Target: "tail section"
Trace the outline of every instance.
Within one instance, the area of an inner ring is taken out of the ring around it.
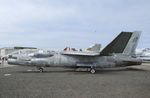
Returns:
[[[135,55],[135,51],[138,44],[138,43],[141,33],[140,31],[135,31],[132,35],[132,36],[129,41],[126,47],[127,48],[125,48],[123,53],[129,55]]]
[[[140,37],[141,32],[134,31],[136,32],[122,32],[109,44],[102,50],[100,55],[102,55],[106,56],[110,55],[114,53],[120,53],[128,55],[133,55],[135,52],[136,46],[137,48],[138,41]]]

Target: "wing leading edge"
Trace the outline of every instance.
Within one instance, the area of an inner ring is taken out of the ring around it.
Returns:
[[[64,55],[77,56],[99,56],[101,54],[97,52],[86,52],[72,51],[64,51],[60,53]]]

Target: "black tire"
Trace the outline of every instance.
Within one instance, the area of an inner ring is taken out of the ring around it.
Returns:
[[[41,73],[45,70],[43,68],[39,68],[39,70]]]
[[[93,74],[97,71],[94,69],[92,69],[90,70],[91,74]]]

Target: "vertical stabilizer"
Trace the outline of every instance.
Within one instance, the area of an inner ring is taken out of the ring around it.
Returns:
[[[137,45],[141,32],[137,32],[138,31],[134,32],[122,32],[109,44],[103,49],[100,55],[102,55],[106,56],[110,55],[114,53],[122,53],[127,55],[131,55],[135,53],[135,48],[136,50]]]
[[[126,47],[125,48],[123,53],[129,55],[135,55],[135,51],[137,47],[138,43],[141,33],[140,31],[134,31],[134,32],[131,37]]]

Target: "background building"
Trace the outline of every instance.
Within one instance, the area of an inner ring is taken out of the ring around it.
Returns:
[[[0,48],[0,59],[4,58],[5,57],[9,54],[16,51],[24,49],[36,49],[38,48],[30,47],[3,47],[5,48]]]

